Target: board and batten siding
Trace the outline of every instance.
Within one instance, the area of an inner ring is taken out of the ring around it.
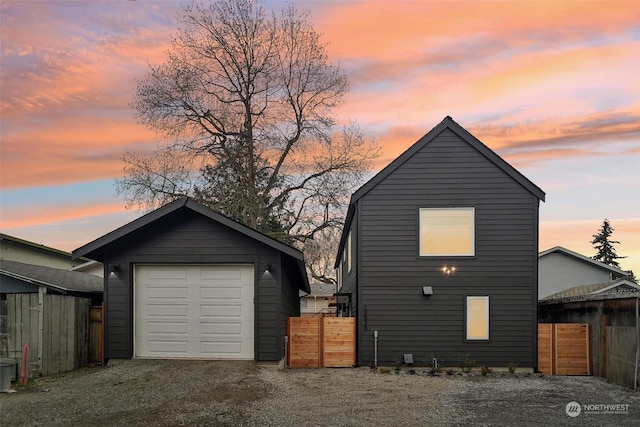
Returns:
[[[105,254],[105,276],[109,282],[105,289],[105,326],[106,358],[131,358],[133,354],[133,268],[135,264],[169,263],[210,264],[224,263],[253,264],[256,284],[255,299],[256,320],[255,347],[256,360],[279,360],[282,356],[279,340],[272,332],[281,323],[280,316],[276,309],[280,299],[280,292],[275,279],[262,275],[268,264],[280,271],[280,253],[276,250],[190,210],[181,210],[172,213],[119,240]],[[109,276],[108,269],[109,264],[118,264],[119,270],[115,276]]]
[[[358,200],[359,238],[358,243],[359,259],[358,364],[370,364],[374,359],[373,331],[378,330],[378,364],[389,364],[406,353],[412,353],[416,361],[430,360],[431,356],[437,356],[453,367],[461,353],[470,353],[477,365],[504,366],[510,362],[529,367],[535,366],[538,206],[538,198],[448,128],[382,180]],[[471,207],[475,208],[475,257],[419,257],[419,208]],[[466,296],[490,296],[490,341],[466,341],[465,330]],[[440,269],[445,265],[455,265],[456,273],[445,277]],[[422,295],[422,286],[432,286],[434,294],[428,297]]]

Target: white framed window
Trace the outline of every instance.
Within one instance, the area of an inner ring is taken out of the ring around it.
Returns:
[[[489,296],[466,296],[466,340],[489,340]]]
[[[461,207],[459,208],[419,208],[419,250],[420,256],[475,256],[475,209],[471,207]]]

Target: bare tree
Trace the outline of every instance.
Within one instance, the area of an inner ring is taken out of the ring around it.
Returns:
[[[367,142],[355,123],[340,127],[332,114],[349,89],[347,76],[339,66],[329,61],[325,46],[311,24],[308,12],[302,12],[289,5],[278,14],[268,14],[256,0],[220,0],[207,5],[194,4],[184,7],[180,27],[163,64],[151,67],[147,76],[139,82],[132,105],[140,122],[171,139],[170,145],[146,157],[128,152],[123,156],[125,176],[117,181],[117,192],[131,205],[149,209],[181,195],[188,195],[250,226],[288,242],[303,245],[317,236],[340,228],[349,196],[355,187],[361,183],[379,149],[373,142]],[[324,273],[312,274],[321,280],[329,280]]]

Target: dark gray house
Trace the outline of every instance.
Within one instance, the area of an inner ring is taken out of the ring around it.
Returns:
[[[544,201],[545,193],[481,142],[447,116],[443,121],[353,194],[349,206],[336,262],[339,283],[338,306],[357,318],[357,360],[360,365],[374,364],[374,336],[377,332],[377,364],[386,365],[411,353],[416,363],[436,357],[453,367],[461,356],[467,353],[477,366],[504,366],[511,361],[521,367],[535,367],[537,358],[537,266],[539,201]]]
[[[188,198],[182,198],[166,205],[74,251],[73,257],[87,257],[104,263],[105,339],[105,355],[106,359],[139,357],[158,358],[244,359],[264,361],[277,361],[283,358],[287,318],[299,315],[299,290],[310,292],[302,252],[239,223]]]

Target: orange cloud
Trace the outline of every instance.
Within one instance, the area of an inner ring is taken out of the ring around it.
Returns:
[[[505,43],[520,45],[533,38],[540,42],[555,43],[559,38],[568,39],[580,38],[586,33],[605,33],[622,31],[627,28],[632,29],[640,19],[640,12],[634,2],[628,1],[596,2],[564,2],[532,1],[526,2],[454,1],[425,2],[406,1],[392,2],[346,2],[321,11],[317,15],[320,29],[330,44],[330,54],[343,58],[371,57],[384,58],[395,57],[402,51],[421,51],[433,44],[448,40],[490,33],[494,33]]]
[[[15,208],[3,209],[2,215],[1,226],[3,230],[7,230],[51,224],[56,224],[88,217],[118,213],[125,211],[124,203],[117,201],[106,203],[97,203],[89,205],[84,204],[58,205],[48,205],[40,209],[36,207],[28,209],[21,209]]]
[[[2,173],[1,188],[6,189],[44,185],[52,185],[109,178],[120,176],[123,165],[120,158],[126,147],[145,146],[154,145],[158,136],[132,120],[116,120],[96,117],[91,119],[68,117],[46,126],[29,129],[13,134],[3,134],[1,159]]]

